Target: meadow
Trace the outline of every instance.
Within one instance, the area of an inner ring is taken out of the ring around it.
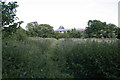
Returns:
[[[3,78],[80,78],[84,79],[93,78],[99,78],[103,79],[110,78],[114,80],[116,79],[120,79],[120,54],[119,49],[120,41],[116,39],[83,39],[71,38],[65,39],[65,38],[57,40],[58,39],[50,38],[29,38],[28,40],[20,41],[15,41],[7,39],[2,41],[2,62],[2,68]]]

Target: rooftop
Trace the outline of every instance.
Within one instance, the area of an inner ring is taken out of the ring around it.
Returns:
[[[54,31],[69,31],[67,30],[72,31],[72,29],[71,29],[57,29]],[[76,31],[80,31],[81,29],[81,31],[85,29],[79,28],[77,28]]]

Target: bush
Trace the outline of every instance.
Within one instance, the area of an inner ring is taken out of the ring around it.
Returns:
[[[71,41],[63,41],[59,44],[63,46],[61,46],[59,51],[59,56],[60,60],[61,60],[59,65],[61,65],[63,62],[62,69],[62,70],[72,75],[76,78],[106,78],[120,79],[119,74],[120,74],[119,70],[120,66],[120,55],[118,49],[119,51],[118,43],[119,45],[119,41],[113,42],[107,43],[109,42],[100,42],[91,41],[87,41],[84,43],[78,43]]]
[[[20,28],[19,28],[17,29],[16,30],[16,31],[11,33],[11,35],[9,32],[3,31],[2,39],[6,39],[13,40],[22,41],[27,39],[28,38],[26,34],[26,31],[24,29]]]
[[[27,40],[22,42],[20,41],[7,40],[3,40],[2,46],[3,45],[2,49],[3,53],[2,55],[3,57],[2,62],[3,60],[3,66],[2,64],[3,69],[2,74],[3,72],[3,78],[30,78],[35,77],[40,78],[38,77],[42,78],[48,75],[49,75],[47,71],[49,71],[47,67],[46,69],[47,61],[46,54],[47,56],[46,50],[47,52],[49,48],[51,43],[53,43],[49,40]]]

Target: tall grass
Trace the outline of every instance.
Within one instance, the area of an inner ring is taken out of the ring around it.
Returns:
[[[97,78],[108,78],[119,79],[120,71],[120,59],[119,46],[120,42],[119,40],[108,42],[104,41],[102,42],[98,42],[94,40],[93,41],[89,40],[85,40],[65,39],[55,40],[57,39],[44,39],[38,38],[40,39],[32,38],[33,39],[29,38],[31,39],[21,42],[8,40],[3,40],[3,78],[50,78]]]
[[[43,69],[45,69],[45,66],[47,62],[46,53],[49,49],[51,44],[52,44],[53,41],[51,40],[46,39],[38,41],[32,40],[30,40],[22,42],[8,41],[3,41],[3,78],[14,78],[12,77],[16,78],[19,77],[23,78],[32,77],[30,78],[35,77],[45,77],[47,73],[47,72],[48,71]],[[46,73],[44,72],[45,71],[46,71]]]
[[[108,42],[104,41],[105,42],[99,42],[95,41],[87,40],[84,42],[77,43],[75,40],[75,42],[72,40],[64,40],[59,43],[59,52],[58,50],[59,58],[60,60],[59,65],[64,64],[60,67],[62,67],[62,71],[63,71],[72,75],[75,77],[80,78],[107,78],[120,79],[119,75],[120,73],[119,71],[120,67],[120,60],[119,45],[118,45],[120,42],[118,41],[112,41]]]

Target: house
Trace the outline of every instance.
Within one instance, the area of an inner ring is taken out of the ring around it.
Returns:
[[[56,32],[63,33],[68,31],[72,32],[72,29],[58,29],[54,31]],[[84,32],[86,30],[79,28],[77,28],[76,31]]]

